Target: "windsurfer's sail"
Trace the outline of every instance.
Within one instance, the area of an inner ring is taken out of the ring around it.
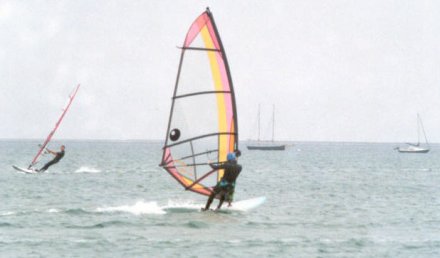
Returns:
[[[31,163],[28,168],[30,168],[37,164],[40,157],[43,152],[53,136],[58,128],[66,113],[71,105],[72,102],[75,97],[80,85],[77,85],[69,96],[68,102],[67,103],[63,110],[61,115],[57,121],[54,128],[53,129],[49,134],[43,144],[39,145],[41,147],[40,148],[36,155],[33,159]]]
[[[235,99],[231,76],[225,52],[211,12],[208,8],[192,24],[187,34],[181,50],[181,55],[173,97],[162,160],[160,165],[188,190],[207,195],[211,194],[212,188],[221,178],[224,170],[213,171],[207,162],[219,163],[226,161],[227,153],[238,149],[238,140],[237,117]]]

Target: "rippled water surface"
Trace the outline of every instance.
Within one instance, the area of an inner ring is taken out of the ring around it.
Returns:
[[[161,156],[161,143],[142,141],[127,142],[97,141],[66,141],[66,155],[60,163],[50,168],[47,173],[32,175],[15,172],[10,165],[26,166],[36,151],[37,141],[4,141],[0,142],[0,253],[2,257],[206,257],[440,257],[440,146],[434,146],[429,154],[400,154],[393,151],[393,144],[298,143],[283,152],[246,151],[242,143],[243,155],[240,160],[244,169],[237,182],[236,199],[241,200],[261,196],[267,196],[266,204],[247,212],[200,212],[193,208],[202,206],[207,198],[183,190],[179,184],[158,166]],[[57,147],[61,142],[53,142],[52,146]]]

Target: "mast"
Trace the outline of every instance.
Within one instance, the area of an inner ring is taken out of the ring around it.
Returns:
[[[417,146],[421,145],[420,144],[420,118],[418,112],[417,114],[417,133],[418,137]]]
[[[163,152],[161,164],[163,164],[164,161],[166,157],[165,156],[165,146],[169,145],[168,144],[168,136],[170,132],[171,121],[172,119],[176,95],[179,82],[179,80],[182,68],[183,61],[185,50],[186,49],[182,48],[177,75],[175,83],[175,85],[173,93],[172,102],[170,110],[170,114],[169,116],[167,129],[165,139],[164,147],[164,152]]]
[[[260,103],[258,106],[258,118],[257,116],[258,120],[258,134],[257,141],[260,141]]]
[[[429,147],[429,144],[427,138],[426,133],[424,129],[423,123],[420,116],[418,115],[420,114],[417,114],[418,118],[418,122],[420,122],[420,127],[421,125],[422,130],[425,140],[426,143]]]
[[[234,116],[233,115],[234,120],[235,134],[236,132],[235,139],[235,146],[234,150],[238,150],[239,149],[238,145],[239,145],[238,124],[238,117],[236,105],[235,93],[232,80],[229,64],[227,58],[223,44],[220,36],[213,16],[210,10],[207,6],[206,11],[207,15],[210,17],[215,34],[219,44],[221,53],[223,57],[224,64],[226,69],[226,73],[228,78],[231,95],[232,104]]]
[[[274,110],[275,108],[273,104],[272,122],[272,142],[274,142],[274,138],[275,122],[275,112]]]

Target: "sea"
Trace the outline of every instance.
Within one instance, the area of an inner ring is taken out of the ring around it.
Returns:
[[[309,142],[291,143],[285,151],[247,151],[244,142],[240,143],[242,154],[238,161],[244,168],[237,182],[235,197],[236,201],[265,196],[266,202],[253,210],[222,212],[201,212],[198,208],[203,206],[207,198],[185,190],[168,173],[158,166],[162,155],[162,143],[158,141],[90,141],[69,140],[51,142],[50,147],[57,150],[61,144],[66,145],[66,153],[63,159],[44,173],[36,174],[17,173],[11,166],[27,166],[37,150],[40,142],[35,140],[0,140],[0,257],[440,257],[440,145],[432,145],[428,154],[400,154],[393,149],[397,144],[385,143],[339,143]],[[41,165],[50,158],[44,156]]]

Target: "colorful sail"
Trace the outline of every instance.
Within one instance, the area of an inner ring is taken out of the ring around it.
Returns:
[[[28,168],[29,168],[33,167],[37,162],[38,164],[38,160],[46,147],[55,133],[64,117],[66,113],[71,105],[72,102],[75,97],[80,85],[77,85],[69,96],[68,102],[67,103],[63,110],[63,111],[61,115],[57,121],[54,128],[53,129],[49,134],[46,139],[40,147],[40,148],[36,155],[33,159],[31,163]]]
[[[237,117],[235,99],[231,76],[225,52],[211,12],[208,8],[192,24],[187,34],[181,50],[181,57],[173,97],[161,166],[188,190],[201,194],[208,195],[212,192],[212,187],[222,178],[223,170],[213,171],[207,162],[219,163],[225,162],[227,154],[238,149],[238,140]]]

